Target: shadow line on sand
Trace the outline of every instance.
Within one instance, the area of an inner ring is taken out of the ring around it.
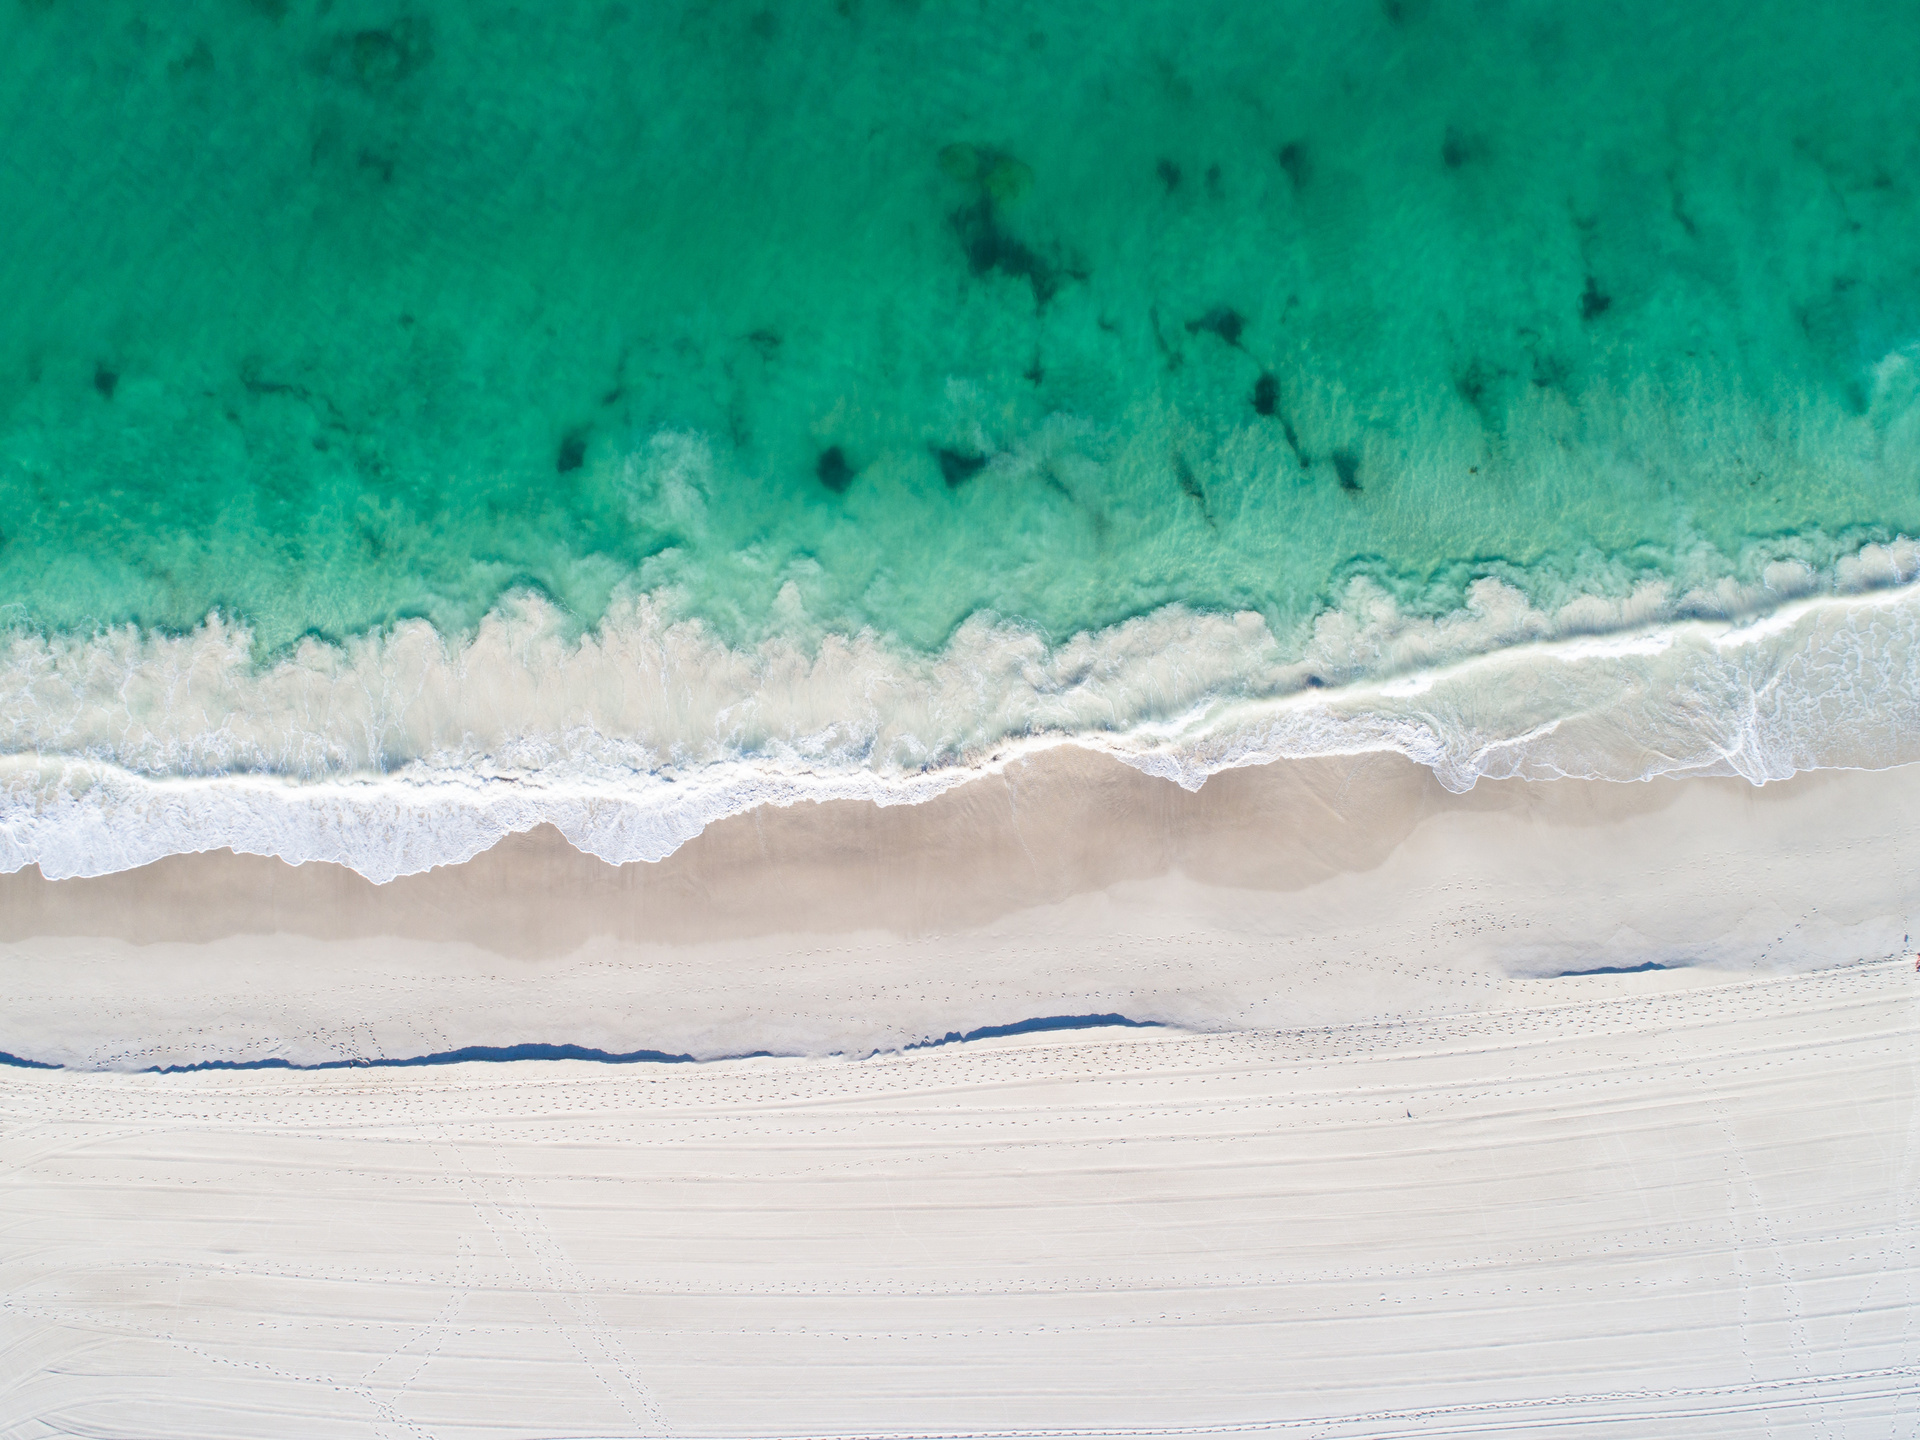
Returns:
[[[244,1061],[216,1060],[182,1065],[150,1066],[134,1073],[171,1075],[207,1071],[285,1070],[294,1071],[422,1067],[476,1062],[499,1063],[535,1060],[576,1060],[607,1064],[698,1064],[721,1060],[775,1057],[775,1052],[762,1050],[701,1060],[689,1054],[649,1050],[618,1052],[569,1044],[527,1043],[509,1046],[471,1046],[404,1058],[368,1057],[300,1064],[278,1057]],[[1108,1027],[1161,1028],[1160,1022],[1136,1020],[1117,1014],[1038,1017],[920,1040],[900,1047],[907,1051],[1007,1036]],[[72,1067],[0,1052],[0,1064],[30,1069],[64,1070]]]

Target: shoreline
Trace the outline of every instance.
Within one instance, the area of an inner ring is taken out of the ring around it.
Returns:
[[[617,864],[662,860],[708,826],[756,808],[842,800],[911,806],[1062,748],[1105,755],[1192,789],[1244,766],[1388,752],[1425,765],[1456,793],[1489,779],[1740,777],[1762,784],[1821,769],[1881,770],[1920,761],[1920,688],[1906,681],[1920,648],[1920,548],[1866,545],[1854,559],[1858,589],[1807,595],[1808,575],[1784,565],[1774,607],[1751,615],[1725,595],[1725,618],[1676,613],[1714,597],[1637,597],[1609,619],[1581,601],[1549,614],[1497,579],[1475,581],[1466,608],[1440,616],[1409,615],[1360,578],[1291,661],[1259,616],[1192,613],[1177,605],[1052,646],[1021,627],[970,621],[939,655],[909,655],[868,633],[732,649],[643,596],[597,630],[571,639],[548,603],[522,595],[463,640],[442,637],[421,621],[335,647],[314,642],[266,669],[253,670],[246,630],[214,619],[185,637],[113,632],[89,641],[13,636],[0,669],[0,710],[16,717],[0,767],[0,874],[36,865],[55,877],[104,875],[175,855],[220,850],[342,863],[379,882],[477,856],[509,835],[552,824],[577,848]]]
[[[1919,928],[1899,859],[1920,840],[1920,765],[1882,772],[1819,771],[1760,788],[1741,780],[1487,781],[1460,795],[1397,754],[1289,761],[1222,772],[1196,793],[1089,751],[1051,750],[914,807],[837,801],[758,809],[714,824],[662,862],[614,866],[578,851],[551,829],[511,837],[468,862],[376,885],[346,867],[223,853],[179,856],[100,878],[47,881],[31,870],[0,878],[0,979],[13,999],[0,1022],[0,1052],[89,1069],[284,1058],[299,1064],[534,1044],[695,1055],[864,1053],[1044,1017],[1115,1015],[1194,1031],[1282,1028],[1499,1009],[1538,991],[1695,984],[1901,954]]]

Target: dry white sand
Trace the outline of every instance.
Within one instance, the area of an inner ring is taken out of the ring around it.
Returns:
[[[49,883],[30,870],[0,881],[0,1051],[69,1065],[124,1068],[280,1056],[301,1063],[535,1043],[572,1043],[615,1052],[853,1054],[1050,1015],[1115,1014],[1211,1030],[1338,1023],[1500,1008],[1516,976],[1654,964],[1761,973],[1901,954],[1920,929],[1912,857],[1920,851],[1920,766],[1882,772],[1816,772],[1762,788],[1741,780],[1488,782],[1457,796],[1396,754],[1282,764],[1219,775],[1196,795],[1088,752],[1058,751],[914,808],[846,802],[759,811],[718,824],[661,864],[613,867],[575,852],[551,830],[517,838],[466,864],[376,887],[343,868],[220,854],[179,857],[121,875]]]
[[[1920,1430],[1920,983],[1912,955],[1920,770],[1818,773],[1759,790],[1741,781],[1489,784],[1455,797],[1392,755],[1277,766],[1220,776],[1198,794],[1069,751],[910,809],[810,804],[726,821],[659,866],[607,867],[537,833],[459,867],[375,888],[350,872],[219,853],[87,881],[0,878],[0,1050],[93,1069],[0,1072],[0,1437],[1188,1434],[1908,1437]],[[547,1062],[294,1072],[120,1073],[143,1065],[280,1056],[306,1062],[527,1043],[791,1056],[678,1065]],[[1187,1027],[1003,1039],[857,1058],[914,1039],[1045,1016],[1111,1013]]]
[[[1920,1426],[1920,985],[1906,960],[1699,987],[1660,973],[1541,983],[1530,1003],[1487,1015],[1306,1032],[1201,1036],[1109,1031],[1057,1042],[992,1041],[871,1059],[779,1059],[645,1067],[563,1063],[169,1076],[11,1072],[0,1083],[6,1185],[0,1188],[0,1435],[137,1437],[1153,1434],[1911,1437]]]

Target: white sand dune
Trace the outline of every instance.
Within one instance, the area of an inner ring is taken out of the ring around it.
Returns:
[[[1909,960],[1712,984],[1663,972],[1527,982],[1501,1012],[1353,1027],[1204,1036],[1132,1031],[980,1042],[892,1056],[613,1066],[577,1062],[163,1076],[9,1071],[0,1086],[6,1182],[0,1189],[0,1435],[32,1437],[1197,1434],[1907,1437],[1920,1425],[1920,983]]]

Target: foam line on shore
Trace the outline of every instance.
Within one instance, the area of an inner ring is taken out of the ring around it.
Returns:
[[[219,848],[346,864],[377,881],[467,859],[509,834],[550,822],[581,849],[615,863],[659,860],[716,820],[762,806],[840,799],[915,805],[1047,748],[1076,744],[1194,789],[1220,770],[1277,760],[1395,750],[1462,792],[1484,777],[1642,779],[1671,774],[1737,775],[1759,784],[1819,768],[1882,768],[1920,757],[1920,599],[1911,547],[1869,547],[1844,576],[1866,590],[1810,595],[1730,618],[1685,618],[1665,594],[1544,614],[1499,580],[1477,582],[1462,612],[1413,617],[1361,580],[1300,646],[1283,645],[1258,616],[1202,614],[1177,606],[1054,646],[1022,627],[980,618],[936,657],[917,656],[870,634],[731,649],[644,597],[592,635],[569,640],[553,607],[526,596],[456,646],[420,623],[340,648],[315,644],[263,672],[252,667],[248,632],[215,619],[188,637],[116,632],[87,642],[16,636],[0,674],[0,872],[36,863],[50,877],[110,873],[169,855]]]
[[[988,1033],[1020,1017],[1125,1017],[1187,1032],[1358,1023],[1387,1015],[1444,1014],[1631,984],[1688,989],[1736,978],[1907,956],[1920,929],[1903,867],[1914,850],[1920,764],[1882,772],[1821,771],[1758,788],[1737,777],[1648,782],[1490,780],[1459,794],[1399,754],[1377,753],[1233,768],[1192,792],[1108,758],[1063,746],[916,807],[845,801],[764,810],[725,819],[657,865],[616,866],[584,854],[554,829],[512,838],[470,862],[377,885],[347,867],[232,854],[177,855],[130,873],[54,881],[30,870],[0,878],[0,1049],[81,1069],[121,1070],[277,1058],[298,1064],[431,1055],[540,1040],[621,1055],[874,1054],[945,1036]]]

